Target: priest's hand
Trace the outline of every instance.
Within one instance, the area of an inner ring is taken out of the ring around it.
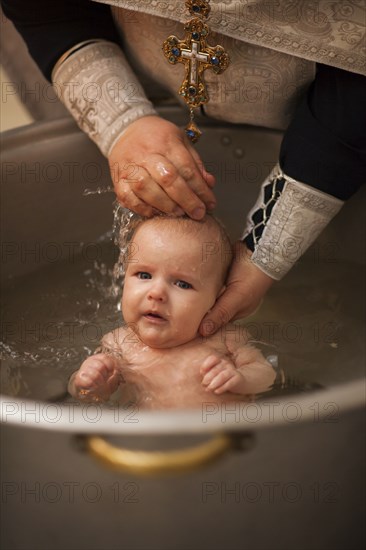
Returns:
[[[242,242],[237,242],[235,246],[234,258],[226,283],[226,289],[220,296],[212,309],[206,315],[201,323],[199,331],[204,336],[208,336],[214,333],[222,326],[233,320],[245,317],[254,312],[260,305],[265,294],[273,284],[274,280],[263,272],[254,264],[250,261],[251,253]]]
[[[206,171],[200,158],[183,131],[172,123],[157,116],[147,116],[139,119],[131,124],[114,146],[109,156],[109,164],[118,201],[125,207],[143,216],[149,217],[157,212],[180,216],[185,213],[198,220],[215,207],[216,201],[212,189],[215,182],[214,176]]]

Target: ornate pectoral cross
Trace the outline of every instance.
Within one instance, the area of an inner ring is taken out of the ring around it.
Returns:
[[[228,67],[230,60],[223,47],[219,45],[212,47],[207,44],[206,40],[209,33],[209,27],[199,18],[193,18],[185,24],[185,38],[181,40],[173,35],[169,36],[163,43],[163,51],[170,64],[183,63],[185,67],[185,77],[179,90],[179,94],[183,97],[190,110],[190,121],[185,130],[188,137],[194,142],[198,140],[201,133],[194,121],[194,109],[208,102],[209,97],[203,73],[207,69],[212,69],[216,74],[220,74]]]

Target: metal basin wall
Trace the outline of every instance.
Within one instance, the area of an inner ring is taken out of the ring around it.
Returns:
[[[139,413],[134,419],[125,411],[103,411],[100,417],[93,409],[19,399],[1,395],[2,433],[2,517],[1,536],[4,549],[38,550],[193,549],[215,549],[282,550],[292,548],[318,550],[364,547],[363,515],[364,461],[364,379],[350,381],[321,391],[254,405],[250,411],[239,405],[218,410]],[[40,255],[27,256],[27,262],[21,261],[20,248],[72,241],[91,242],[111,228],[113,195],[109,193],[83,196],[84,188],[108,187],[110,183],[106,161],[69,119],[30,126],[6,133],[3,142],[1,201],[3,284],[5,291],[8,279],[36,271],[48,261]],[[259,185],[277,159],[281,133],[257,129],[208,125],[199,148],[204,160],[219,180],[216,192],[220,206],[218,214],[226,223],[232,236],[238,237],[247,212],[256,197]],[[190,473],[141,478],[134,475],[106,469],[89,455],[79,434],[100,434],[125,447],[149,449],[185,448],[219,433],[233,434],[238,447],[215,463]],[[364,218],[364,193],[358,193],[319,239],[336,239],[346,260],[358,258],[361,266],[366,260],[360,254],[360,244],[365,235]],[[179,122],[180,113],[167,108],[162,114]]]

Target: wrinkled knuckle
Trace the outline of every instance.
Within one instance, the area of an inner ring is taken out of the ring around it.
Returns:
[[[167,189],[173,186],[179,174],[178,173],[175,169],[171,168],[170,168],[166,170],[164,174],[161,174],[159,180],[162,186]]]
[[[185,166],[180,169],[180,173],[183,179],[186,180],[190,180],[193,178],[194,174],[194,173],[193,169],[189,166]]]
[[[144,178],[142,177],[140,177],[133,182],[133,187],[134,191],[138,193],[141,192],[145,191],[146,187],[146,182]]]

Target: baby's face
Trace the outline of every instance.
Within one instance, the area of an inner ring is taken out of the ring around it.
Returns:
[[[206,313],[214,304],[221,288],[219,258],[215,257],[204,258],[204,238],[183,232],[171,231],[167,225],[147,223],[139,227],[133,239],[133,255],[130,259],[127,267],[122,300],[122,311],[125,322],[130,325],[144,343],[150,347],[161,348],[175,347],[196,338],[200,323]]]

